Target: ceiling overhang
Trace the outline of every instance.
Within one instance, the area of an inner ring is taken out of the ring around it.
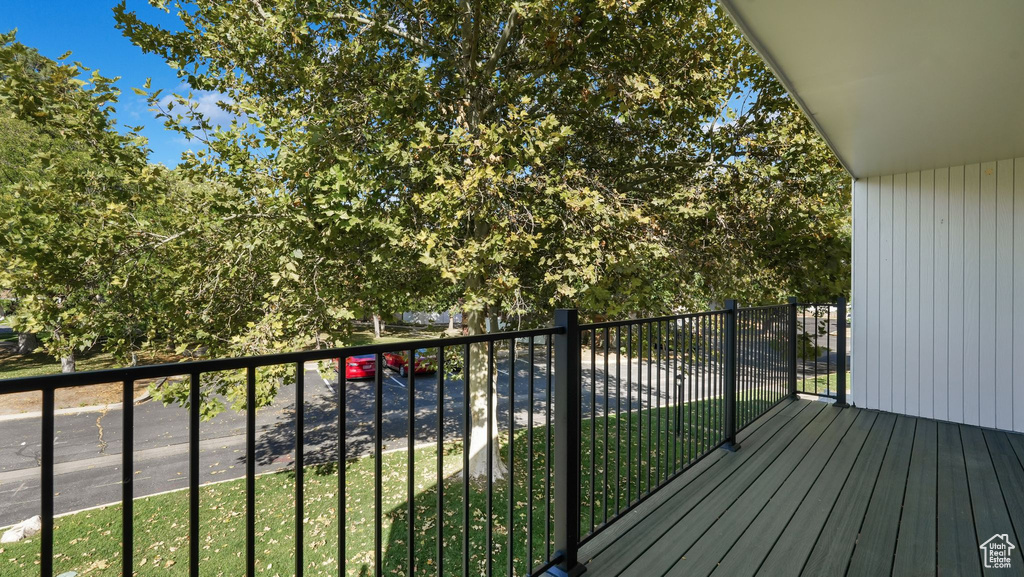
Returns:
[[[1024,0],[771,0],[719,0],[748,40],[766,62],[854,177],[865,177],[1024,156]]]

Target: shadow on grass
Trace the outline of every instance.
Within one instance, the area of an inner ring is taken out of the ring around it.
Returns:
[[[511,481],[466,483],[461,476],[463,454],[461,441],[449,439],[438,449],[437,443],[413,449],[412,499],[409,490],[409,452],[403,449],[380,456],[381,516],[375,506],[376,458],[354,458],[345,462],[344,496],[345,522],[341,526],[338,463],[310,466],[305,469],[303,527],[305,576],[337,576],[340,536],[344,537],[345,576],[373,575],[377,561],[375,533],[378,518],[381,534],[379,563],[385,575],[437,575],[440,562],[446,574],[462,574],[464,562],[469,574],[506,575],[524,575],[551,557],[553,528],[551,520],[553,430],[545,425],[516,430],[510,442],[505,421],[500,439],[503,458],[511,464]],[[718,444],[721,430],[721,399],[710,400],[582,421],[581,506],[580,523],[583,536],[628,509],[630,505]],[[135,503],[135,566],[137,575],[188,575],[188,491],[181,491],[139,499]],[[245,574],[245,480],[236,480],[202,487],[200,497],[200,574],[231,576]],[[120,574],[120,506],[112,506],[57,519],[55,534],[55,571],[111,577]],[[257,477],[255,574],[268,576],[293,574],[295,542],[295,471],[286,471]],[[39,556],[38,538],[4,547],[5,568],[30,574]],[[740,404],[741,411],[759,409],[769,406],[762,398]],[[409,570],[410,549],[415,570]]]

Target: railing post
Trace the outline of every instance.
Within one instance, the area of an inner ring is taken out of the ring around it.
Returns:
[[[559,575],[574,576],[584,573],[586,568],[578,562],[578,553],[580,526],[580,429],[580,341],[578,311],[574,309],[559,309],[555,311],[554,325],[564,329],[564,333],[554,335],[555,383],[554,417],[555,449],[554,476],[554,539],[555,555],[561,558],[559,563],[550,573]]]
[[[736,426],[737,408],[736,404],[737,390],[737,374],[738,370],[737,355],[737,314],[738,304],[736,300],[730,299],[725,302],[726,313],[725,336],[725,385],[724,389],[725,416],[725,438],[722,448],[728,451],[735,451],[740,447],[736,442]]]
[[[788,351],[787,355],[788,361],[788,368],[789,390],[790,394],[795,397],[797,394],[797,361],[798,339],[797,317],[798,301],[796,297],[790,297],[787,299],[788,305]]]
[[[837,395],[835,405],[839,407],[850,407],[847,401],[846,364],[846,338],[847,326],[846,321],[847,305],[845,297],[839,296],[836,303],[838,315],[837,324]]]

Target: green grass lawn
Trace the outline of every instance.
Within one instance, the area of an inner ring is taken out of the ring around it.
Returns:
[[[47,353],[40,350],[28,355],[0,355],[0,379],[17,378],[59,373],[61,369],[60,363]],[[76,359],[77,371],[87,371],[120,367],[111,354],[96,350],[82,354]]]
[[[809,394],[825,394],[826,390],[830,394],[835,394],[837,387],[837,381],[838,373],[832,373],[828,375],[820,375],[816,378],[810,377],[798,382],[797,386],[800,391]],[[847,393],[850,394],[851,377],[849,371],[846,374],[846,383]]]
[[[614,514],[617,499],[620,510],[648,490],[648,470],[652,486],[715,445],[720,424],[720,400],[711,400],[684,405],[680,423],[675,408],[645,411],[626,417],[583,421],[581,534],[589,533],[592,510],[596,525]],[[549,428],[542,426],[533,428],[534,457],[529,461],[526,430],[515,431],[512,525],[508,524],[509,482],[497,482],[493,488],[493,574],[506,575],[510,530],[515,575],[528,574],[527,552],[536,566],[546,558],[545,528],[546,444]],[[188,491],[181,491],[135,500],[135,559],[137,575],[187,575],[188,558]],[[59,518],[55,523],[55,572],[77,571],[79,575],[112,576],[120,575],[120,505],[116,505]],[[201,490],[201,574],[214,576],[244,575],[245,538],[244,479],[204,486]],[[292,575],[294,539],[294,471],[264,475],[257,479],[256,575]],[[305,483],[305,574],[336,576],[338,536],[338,479],[336,464],[307,467]],[[346,575],[355,576],[374,574],[374,458],[357,458],[346,463]],[[406,450],[383,455],[383,568],[387,575],[408,575],[407,454]],[[430,446],[415,449],[414,544],[417,575],[436,575],[437,501],[436,447]],[[463,513],[460,441],[443,445],[443,508],[442,519],[445,572],[462,572]],[[470,574],[486,573],[486,484],[473,482],[470,487]],[[38,560],[39,538],[0,547],[0,575],[31,574]],[[529,498],[526,463],[533,463],[533,541],[527,541]],[[767,407],[764,401],[750,401],[739,408],[742,412]],[[594,435],[594,491],[591,499],[591,431]],[[507,461],[508,438],[502,437],[502,453]],[[646,457],[649,437],[652,444],[652,460]]]

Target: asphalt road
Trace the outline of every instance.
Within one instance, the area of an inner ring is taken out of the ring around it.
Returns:
[[[55,512],[59,514],[119,501],[121,488],[122,412],[119,408],[55,417]],[[135,497],[188,487],[187,412],[182,408],[151,401],[136,405],[134,423]],[[671,368],[665,361],[658,365],[620,360],[621,375],[617,372],[615,355],[609,358],[607,374],[603,356],[595,354],[593,368],[588,354],[583,359],[582,414],[592,414],[603,415],[605,406],[626,408],[677,402],[672,391],[666,390]],[[0,419],[0,528],[38,514],[40,495],[40,422],[38,418]],[[203,484],[245,476],[245,415],[228,410],[200,426],[200,479]],[[539,353],[531,370],[524,354],[516,357],[513,401],[509,402],[510,374],[507,357],[496,360],[499,428],[508,430],[510,408],[518,428],[528,424],[529,394],[532,379],[534,424],[544,424],[547,412],[547,360]],[[306,374],[304,456],[307,464],[337,461],[338,442],[338,392],[308,364]],[[257,411],[256,467],[258,474],[287,468],[294,462],[295,387],[284,387],[272,406]],[[374,381],[355,381],[346,384],[346,458],[351,458],[373,452]],[[409,389],[404,379],[388,369],[384,382],[382,410],[382,443],[385,450],[407,447]],[[413,444],[436,440],[437,374],[416,377]],[[460,379],[445,378],[444,433],[446,441],[462,436],[463,385]],[[682,402],[701,397],[699,387],[684,387]],[[695,385],[708,375],[695,368],[688,377]],[[647,383],[653,381],[661,392],[647,397]],[[641,399],[635,395],[642,378],[645,389]],[[614,396],[617,383],[622,400]],[[608,398],[604,388],[607,375]]]

